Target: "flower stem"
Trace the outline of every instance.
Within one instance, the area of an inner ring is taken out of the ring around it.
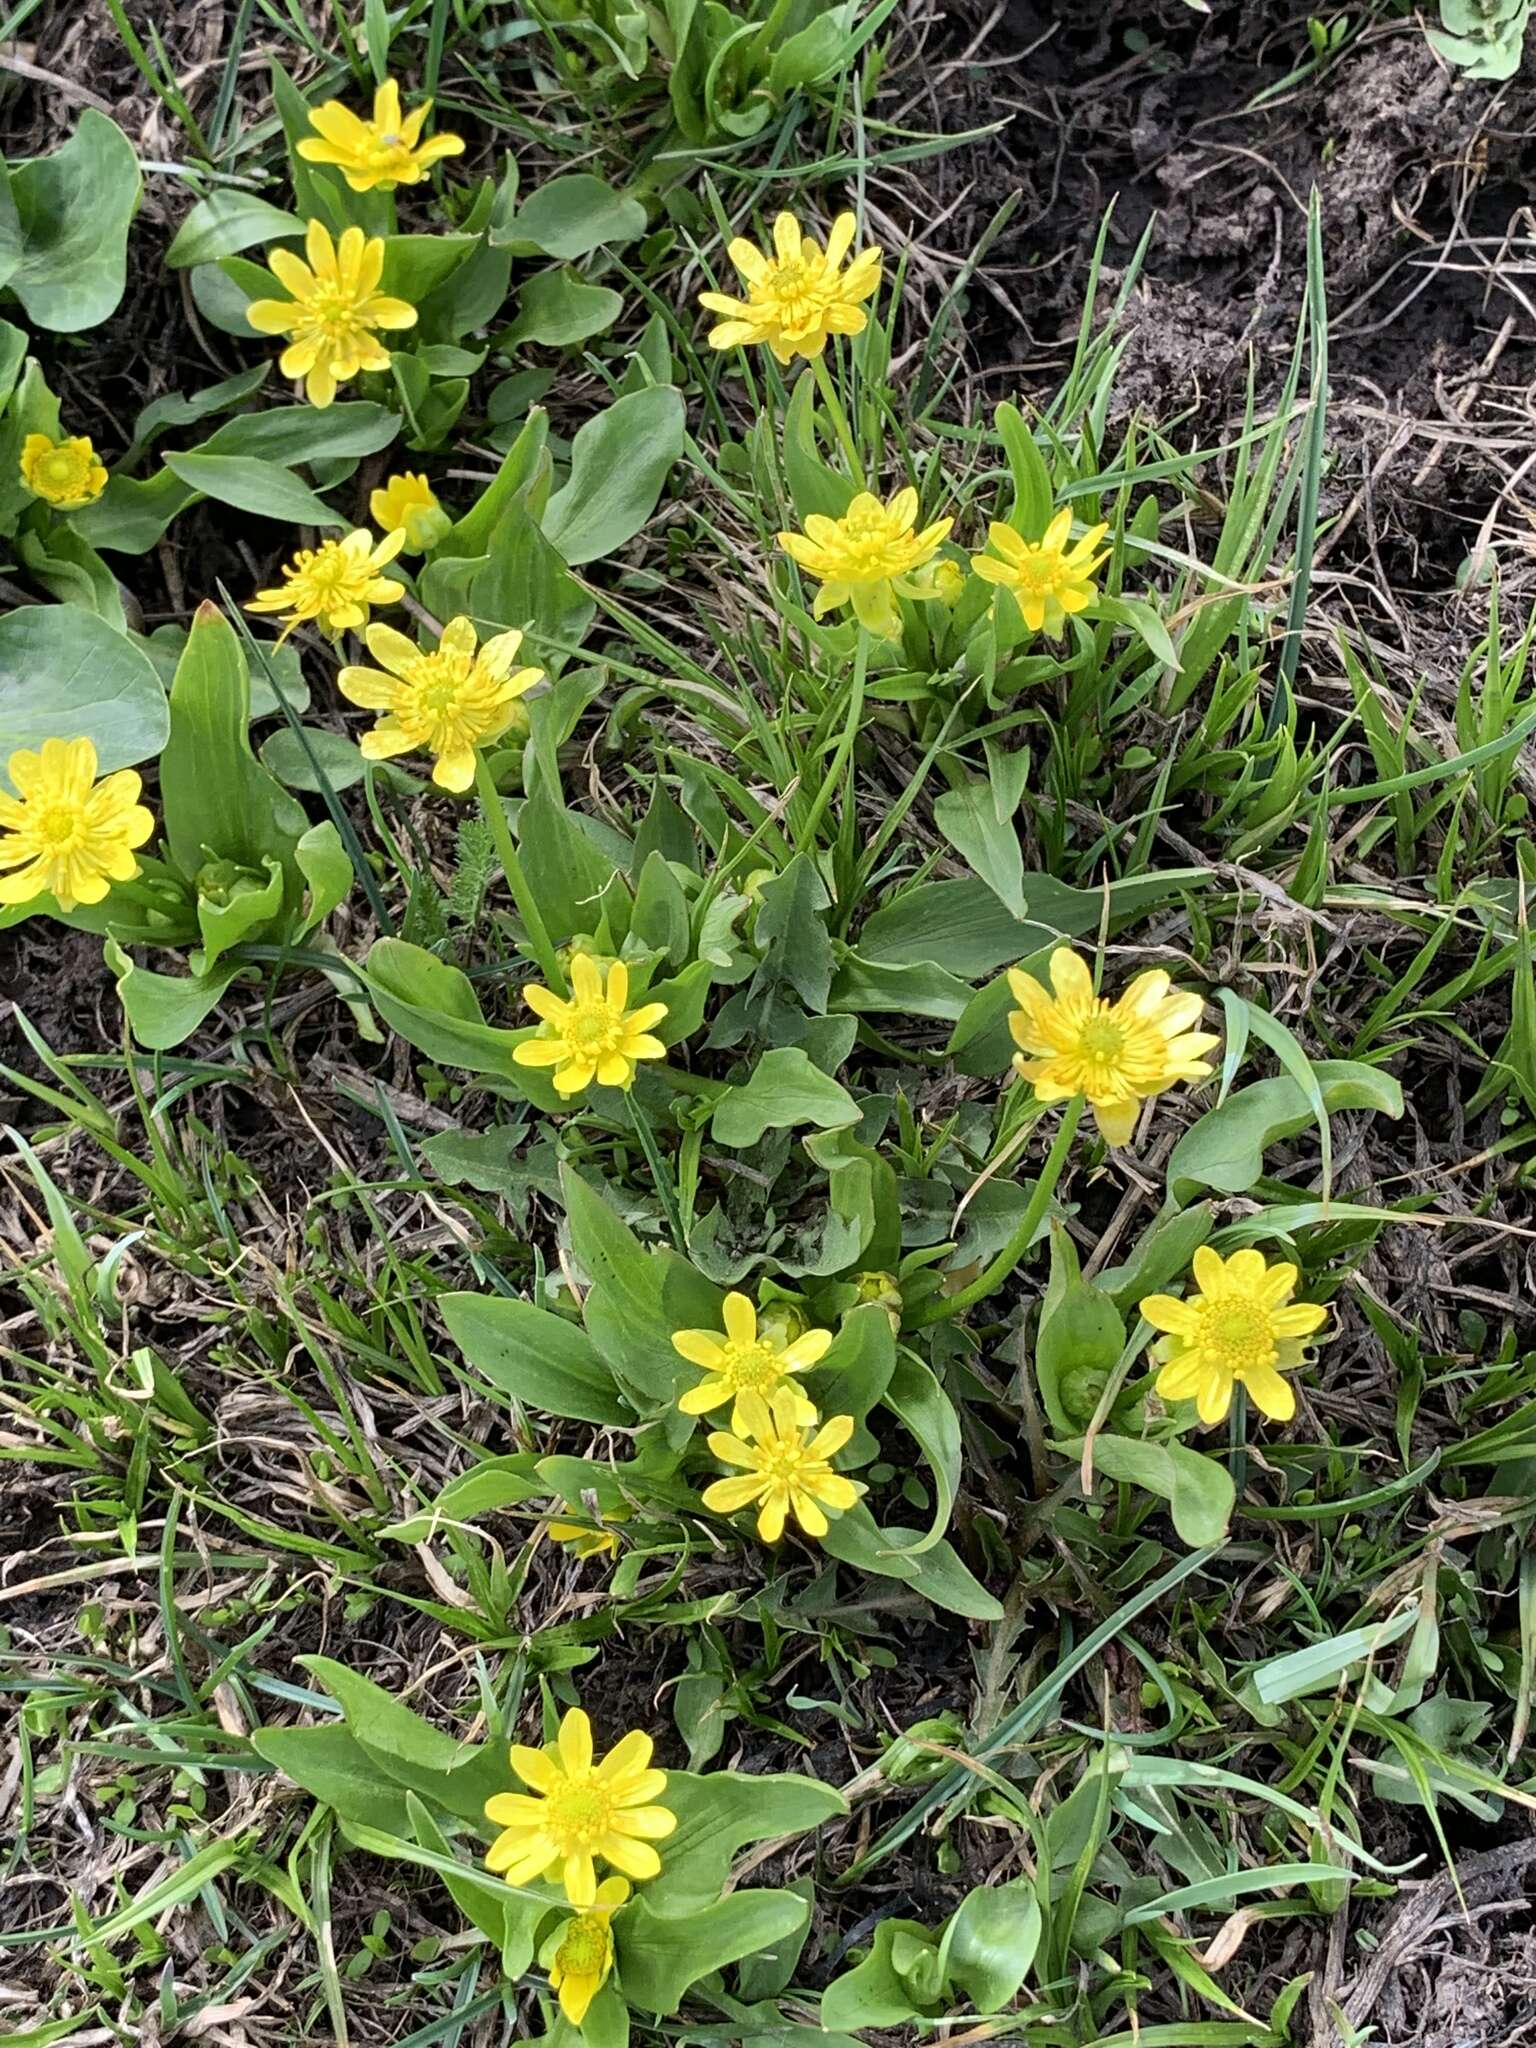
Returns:
[[[525,877],[504,808],[482,754],[475,751],[475,787],[481,810],[489,827],[502,869],[530,946],[548,987],[558,996],[566,994],[566,985],[551,938]]]
[[[1069,1153],[1083,1111],[1084,1099],[1079,1095],[1071,1099],[1020,1223],[1007,1243],[978,1278],[962,1290],[929,1303],[911,1317],[909,1327],[920,1327],[956,1316],[993,1294],[1013,1271],[1028,1248],[1045,1215]]]
[[[864,471],[845,411],[828,372],[824,353],[811,358],[811,369],[819,394],[831,420],[835,434],[860,492],[866,488]]]
[[[672,1177],[663,1159],[647,1114],[631,1086],[625,1095],[635,1133],[646,1157],[675,1248],[686,1256],[687,1246]]]

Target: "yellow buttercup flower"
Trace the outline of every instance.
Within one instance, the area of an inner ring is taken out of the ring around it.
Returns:
[[[282,376],[304,380],[307,400],[321,409],[332,403],[339,385],[363,371],[388,371],[390,357],[374,330],[405,330],[417,323],[417,312],[407,301],[378,292],[387,247],[382,237],[368,238],[358,226],[347,226],[336,243],[323,223],[314,219],[306,225],[305,261],[286,248],[273,248],[268,266],[289,299],[253,299],[245,308],[249,324],[262,334],[291,336],[278,361]]]
[[[727,1293],[722,1308],[724,1335],[697,1329],[675,1331],[672,1340],[675,1350],[685,1359],[704,1370],[709,1377],[679,1396],[678,1407],[687,1414],[700,1415],[734,1401],[731,1427],[739,1432],[748,1427],[743,1399],[748,1394],[769,1395],[781,1389],[788,1393],[797,1422],[808,1425],[817,1422],[815,1406],[786,1381],[818,1363],[834,1341],[831,1330],[816,1329],[779,1344],[760,1331],[755,1306],[744,1293]]]
[[[108,483],[108,472],[98,459],[89,436],[54,439],[38,432],[24,438],[19,466],[22,483],[33,494],[60,510],[77,510],[97,500]]]
[[[97,756],[92,741],[82,738],[48,738],[37,752],[22,748],[10,754],[5,771],[16,794],[0,791],[0,869],[16,871],[0,875],[0,904],[16,907],[49,893],[63,912],[103,901],[113,883],[130,881],[140,872],[133,850],[146,842],[155,828],[152,813],[138,803],[142,778],[132,770],[120,770],[96,782]]]
[[[858,493],[841,519],[813,513],[806,518],[804,535],[780,532],[779,544],[803,568],[822,582],[813,606],[815,617],[850,603],[859,621],[875,634],[892,639],[901,631],[896,594],[918,597],[929,594],[911,581],[913,573],[929,562],[954,524],[948,517],[915,531],[919,502],[917,492],[909,487],[899,490],[885,506],[871,492]]]
[[[1091,527],[1076,543],[1071,542],[1072,513],[1066,508],[1055,514],[1040,541],[1028,542],[1008,525],[993,521],[987,530],[991,552],[972,556],[972,568],[987,582],[1010,589],[1029,629],[1060,637],[1068,615],[1084,611],[1097,595],[1092,576],[1107,557],[1107,551],[1095,552],[1108,529],[1104,522]]]
[[[575,953],[569,960],[571,996],[567,1001],[540,984],[525,984],[522,997],[544,1023],[539,1035],[515,1046],[512,1056],[515,1063],[532,1067],[551,1067],[554,1086],[561,1095],[577,1095],[595,1080],[601,1085],[628,1089],[633,1083],[638,1060],[665,1058],[666,1046],[650,1032],[667,1015],[666,1005],[652,1002],[628,1011],[628,968],[620,961],[609,966],[605,986],[601,970],[589,954]]]
[[[707,335],[710,346],[721,349],[750,344],[766,344],[781,364],[821,354],[831,334],[858,335],[868,323],[862,303],[873,295],[880,283],[882,256],[877,247],[866,247],[842,268],[857,232],[854,214],[846,211],[834,220],[825,249],[804,234],[793,215],[782,211],[774,221],[772,256],[742,237],[731,241],[727,255],[746,283],[747,296],[743,301],[711,290],[700,294],[700,305],[725,317]]]
[[[1319,1333],[1328,1316],[1323,1305],[1290,1302],[1299,1272],[1290,1262],[1268,1265],[1257,1249],[1242,1249],[1225,1260],[1208,1246],[1195,1250],[1192,1263],[1195,1292],[1182,1300],[1161,1293],[1148,1296],[1138,1304],[1142,1317],[1165,1336],[1154,1351],[1164,1362],[1155,1384],[1159,1396],[1171,1401],[1194,1399],[1202,1423],[1215,1424],[1227,1417],[1235,1385],[1242,1384],[1260,1411],[1271,1420],[1289,1421],[1295,1413],[1295,1391],[1281,1375],[1304,1362],[1306,1339]]]
[[[340,671],[337,687],[352,704],[384,714],[359,743],[365,759],[380,760],[415,751],[433,755],[433,783],[458,793],[469,789],[474,781],[476,748],[502,735],[512,723],[517,700],[542,680],[543,672],[535,667],[513,668],[524,635],[516,629],[495,636],[477,649],[476,629],[466,616],[449,621],[435,650],[423,650],[401,633],[381,622],[367,627],[366,645],[383,669],[349,665]]]
[[[433,104],[430,98],[403,115],[398,83],[388,78],[375,91],[371,118],[360,117],[334,98],[309,112],[309,119],[318,139],[306,138],[297,143],[297,154],[306,161],[340,168],[349,187],[357,193],[421,182],[436,162],[465,151],[464,138],[442,131],[423,141],[420,134]]]
[[[562,2013],[571,2026],[580,2027],[592,2002],[612,1971],[614,1956],[611,1916],[628,1900],[632,1888],[623,1877],[608,1877],[598,1886],[594,1906],[564,1923],[546,1946],[544,1957],[551,1988],[557,1992]]]
[[[1202,1057],[1219,1043],[1216,1035],[1192,1029],[1202,1015],[1203,1001],[1198,994],[1173,990],[1167,973],[1156,969],[1138,975],[1115,1003],[1096,996],[1088,966],[1066,945],[1051,953],[1048,969],[1054,995],[1018,968],[1008,972],[1008,985],[1019,1007],[1009,1014],[1010,1031],[1020,1050],[1013,1064],[1043,1104],[1085,1096],[1105,1141],[1115,1147],[1129,1142],[1142,1101],[1181,1081],[1207,1079],[1212,1070]]]
[[[326,539],[313,549],[302,549],[281,569],[282,585],[259,591],[243,608],[254,614],[280,613],[285,621],[283,638],[299,624],[315,621],[332,637],[367,624],[371,607],[394,603],[404,594],[404,584],[378,573],[400,552],[403,537],[397,530],[375,543],[368,531],[358,528],[340,540]]]
[[[422,553],[436,545],[448,531],[453,522],[436,497],[427,478],[423,475],[406,471],[389,477],[384,486],[371,491],[369,502],[370,517],[382,532],[403,531],[403,552]]]
[[[639,1731],[627,1733],[602,1762],[595,1762],[591,1724],[584,1710],[575,1707],[563,1715],[556,1744],[539,1749],[516,1745],[510,1751],[511,1768],[532,1794],[501,1793],[486,1801],[485,1816],[503,1830],[485,1854],[487,1867],[518,1887],[541,1877],[562,1885],[572,1905],[592,1909],[598,1901],[595,1861],[602,1858],[632,1880],[650,1879],[660,1872],[661,1860],[651,1843],[671,1835],[677,1824],[673,1813],[655,1803],[666,1788],[666,1772],[650,1767],[653,1739]]]
[[[855,1426],[852,1416],[834,1416],[815,1429],[802,1425],[803,1400],[794,1389],[782,1387],[767,1400],[759,1393],[743,1393],[738,1404],[743,1424],[741,1436],[716,1431],[708,1437],[709,1450],[724,1463],[745,1468],[742,1473],[713,1482],[700,1496],[707,1509],[729,1514],[753,1503],[759,1507],[757,1530],[761,1539],[771,1543],[780,1539],[791,1511],[804,1533],[818,1538],[827,1534],[829,1508],[835,1515],[853,1506],[867,1489],[861,1484],[833,1471],[830,1460],[849,1442]]]
[[[550,1520],[546,1526],[546,1533],[552,1542],[569,1548],[578,1561],[584,1562],[596,1556],[616,1555],[620,1547],[620,1537],[611,1522],[620,1518],[616,1515],[609,1519],[602,1519],[597,1526],[560,1520]]]

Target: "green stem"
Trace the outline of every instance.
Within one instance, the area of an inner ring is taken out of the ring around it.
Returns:
[[[475,752],[475,788],[482,812],[489,827],[502,869],[534,956],[552,993],[563,996],[567,989],[547,927],[526,881],[504,808],[482,754]]]
[[[826,366],[825,354],[811,358],[811,370],[820,396],[832,422],[835,434],[860,492],[866,488],[864,471],[846,414]]]
[[[647,1114],[631,1088],[626,1097],[634,1129],[647,1160],[675,1248],[686,1256],[687,1245],[672,1179],[661,1154]]]
[[[954,1317],[990,1296],[1003,1284],[1025,1253],[1045,1215],[1069,1153],[1084,1107],[1083,1097],[1072,1097],[1023,1216],[1008,1242],[979,1277],[966,1288],[928,1304],[911,1318],[909,1327],[916,1328]]]

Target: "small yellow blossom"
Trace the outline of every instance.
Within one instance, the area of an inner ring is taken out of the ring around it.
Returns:
[[[696,1328],[673,1333],[673,1349],[710,1376],[679,1396],[678,1406],[685,1414],[700,1415],[735,1401],[730,1426],[740,1433],[747,1425],[743,1400],[747,1394],[769,1395],[780,1389],[786,1391],[796,1420],[802,1425],[815,1424],[818,1415],[812,1403],[787,1381],[812,1367],[824,1356],[833,1342],[832,1331],[818,1328],[781,1345],[770,1341],[759,1329],[755,1307],[747,1295],[735,1291],[726,1295],[722,1307],[724,1335]]]
[[[616,1555],[620,1547],[620,1538],[612,1523],[621,1517],[615,1515],[610,1518],[599,1518],[597,1526],[554,1519],[546,1524],[546,1533],[552,1542],[569,1548],[577,1561],[584,1562],[596,1556]]]
[[[98,459],[90,437],[69,437],[55,440],[39,432],[25,436],[20,459],[20,478],[29,492],[62,511],[79,509],[97,500],[108,484],[108,472]]]
[[[407,471],[389,477],[384,486],[371,491],[369,502],[370,515],[375,525],[383,532],[404,531],[403,552],[414,554],[424,552],[436,545],[448,531],[453,522],[436,497],[427,478],[423,475]]]
[[[517,628],[495,636],[478,649],[475,627],[467,617],[456,617],[444,628],[437,648],[425,651],[387,624],[372,624],[365,633],[367,647],[383,669],[349,665],[340,671],[337,687],[352,704],[384,714],[359,743],[364,758],[378,761],[414,751],[433,756],[433,782],[456,793],[468,790],[474,782],[476,749],[508,730],[516,701],[542,679],[542,671],[533,667],[513,668],[523,636]]]
[[[953,608],[964,594],[968,579],[966,570],[952,558],[943,557],[933,563],[924,581],[923,594]]]
[[[828,1533],[827,1508],[835,1514],[853,1506],[867,1489],[861,1484],[833,1471],[830,1460],[850,1441],[855,1425],[851,1415],[834,1416],[818,1427],[802,1425],[803,1401],[794,1389],[781,1387],[768,1401],[758,1392],[741,1395],[742,1435],[712,1432],[707,1442],[712,1453],[724,1463],[745,1468],[740,1474],[718,1480],[705,1489],[701,1499],[708,1509],[729,1514],[751,1504],[759,1508],[757,1531],[763,1541],[773,1543],[782,1536],[790,1512],[807,1535],[818,1538]]]
[[[1160,1293],[1140,1301],[1140,1314],[1156,1329],[1167,1334],[1154,1349],[1164,1362],[1156,1382],[1157,1394],[1170,1401],[1194,1399],[1202,1423],[1215,1424],[1227,1417],[1235,1384],[1243,1385],[1259,1410],[1272,1421],[1289,1421],[1295,1413],[1295,1391],[1281,1375],[1304,1362],[1305,1340],[1319,1333],[1328,1314],[1323,1305],[1289,1302],[1299,1274],[1291,1263],[1268,1265],[1257,1249],[1242,1249],[1226,1260],[1206,1245],[1193,1253],[1194,1293],[1182,1300]]]
[[[594,1906],[565,1922],[548,1941],[543,1956],[551,1988],[557,1992],[563,2017],[574,2027],[580,2028],[594,1999],[613,1969],[614,1943],[611,1922],[613,1914],[628,1900],[632,1888],[623,1877],[609,1877],[598,1886]]]
[[[601,970],[589,954],[575,953],[569,963],[571,998],[565,1001],[540,984],[525,984],[522,997],[543,1022],[540,1034],[513,1047],[513,1062],[529,1067],[552,1067],[554,1088],[562,1095],[577,1095],[595,1080],[601,1085],[627,1089],[633,1084],[638,1060],[665,1058],[666,1046],[650,1032],[668,1014],[665,1004],[649,1003],[628,1011],[628,968],[617,960],[608,968],[605,988]]]
[[[666,1772],[650,1767],[653,1739],[639,1730],[625,1735],[604,1760],[595,1763],[591,1723],[582,1708],[572,1708],[562,1718],[556,1744],[539,1749],[517,1745],[510,1750],[511,1769],[531,1792],[498,1794],[485,1803],[485,1817],[503,1830],[485,1855],[486,1865],[516,1887],[540,1878],[562,1885],[572,1905],[587,1911],[599,1902],[595,1860],[603,1859],[634,1881],[656,1877],[662,1863],[651,1843],[673,1834],[677,1822],[672,1812],[654,1802],[666,1791]]]
[[[278,361],[282,376],[303,380],[308,401],[321,409],[333,402],[338,386],[363,371],[388,371],[389,355],[373,330],[406,330],[417,323],[417,311],[407,301],[378,292],[387,247],[382,237],[368,238],[358,226],[348,226],[335,243],[324,223],[314,219],[306,225],[305,261],[281,246],[272,250],[268,265],[276,281],[291,295],[286,299],[254,299],[245,307],[247,320],[258,333],[291,337]]]
[[[142,778],[132,770],[120,770],[96,782],[97,755],[92,741],[82,738],[48,738],[37,752],[21,748],[10,755],[5,772],[16,794],[0,791],[0,869],[16,871],[0,874],[0,904],[16,907],[49,893],[63,912],[103,901],[113,883],[130,881],[140,872],[133,850],[149,839],[155,822],[150,811],[138,803]]]
[[[992,521],[987,532],[992,552],[972,556],[972,567],[985,581],[1011,590],[1028,629],[1060,638],[1068,615],[1084,611],[1097,595],[1092,577],[1106,558],[1107,551],[1095,552],[1108,529],[1103,522],[1092,527],[1076,543],[1071,543],[1072,513],[1065,508],[1054,516],[1040,541],[1026,541],[1009,525]]]
[[[398,83],[388,78],[376,88],[371,119],[359,116],[333,98],[310,112],[309,119],[318,139],[300,139],[296,153],[306,161],[340,168],[349,187],[357,193],[421,182],[436,162],[465,151],[464,138],[442,131],[423,141],[420,134],[433,104],[430,98],[403,115]]]
[[[806,518],[804,535],[780,532],[779,545],[803,568],[822,582],[813,606],[815,617],[850,603],[859,621],[879,637],[895,638],[901,630],[895,595],[920,596],[927,594],[912,581],[913,573],[929,562],[952,527],[952,519],[942,519],[917,532],[918,493],[909,487],[899,490],[885,506],[871,492],[858,493],[841,519],[813,513]]]
[[[1020,1050],[1013,1064],[1044,1104],[1083,1095],[1092,1108],[1100,1133],[1111,1147],[1128,1143],[1142,1102],[1181,1081],[1206,1079],[1212,1070],[1202,1057],[1220,1042],[1214,1034],[1193,1030],[1204,1008],[1198,993],[1173,991],[1168,974],[1157,969],[1139,974],[1114,1004],[1095,995],[1089,967],[1067,946],[1052,952],[1048,968],[1054,996],[1030,975],[1014,968],[1007,981],[1019,1008],[1009,1014],[1010,1031]]]
[[[400,552],[402,537],[398,530],[375,543],[368,531],[358,528],[340,540],[326,539],[313,549],[300,549],[281,571],[282,585],[259,591],[243,608],[254,614],[280,613],[285,620],[284,636],[300,624],[315,621],[333,639],[348,629],[361,629],[368,621],[371,607],[394,603],[404,594],[404,585],[379,573]]]
[[[771,257],[743,237],[730,242],[727,254],[747,285],[744,301],[710,290],[699,295],[702,307],[725,317],[709,332],[708,343],[719,350],[747,344],[766,344],[781,364],[821,354],[831,334],[858,335],[868,323],[862,302],[871,297],[880,283],[882,256],[877,247],[865,247],[842,269],[856,233],[855,215],[846,211],[834,220],[825,249],[806,236],[792,215],[784,211],[775,218]]]

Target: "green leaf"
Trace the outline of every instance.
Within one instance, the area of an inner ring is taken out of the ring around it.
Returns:
[[[963,1991],[975,2011],[983,2015],[1001,2012],[1016,1997],[1034,1961],[1042,1931],[1042,1917],[1034,1879],[1020,1878],[997,1885],[973,1888],[952,1917],[941,1940],[938,1965],[941,1979]]]
[[[241,511],[293,525],[307,524],[324,528],[341,528],[347,523],[290,470],[275,463],[252,457],[172,452],[164,457],[164,467],[183,484],[207,497]]]
[[[1016,405],[1006,400],[997,406],[994,418],[998,437],[1003,443],[1016,495],[1007,522],[1015,531],[1031,539],[1039,539],[1052,518],[1054,495],[1051,479],[1035,438]]]
[[[293,855],[297,840],[309,827],[304,810],[256,760],[249,745],[249,681],[245,652],[232,626],[212,604],[204,603],[197,612],[172,685],[170,733],[160,763],[166,842],[172,862],[191,880],[210,862],[223,862],[260,875],[272,861],[285,875],[290,909],[297,907],[303,882]]]
[[[346,1727],[337,1723],[306,1727],[267,1727],[256,1730],[250,1741],[255,1752],[295,1784],[343,1818],[395,1835],[410,1833],[404,1789],[385,1778],[374,1761]]]
[[[620,294],[606,287],[591,285],[569,270],[552,270],[528,279],[519,292],[517,318],[496,337],[496,346],[507,350],[525,342],[550,347],[569,347],[609,329],[622,311],[625,304]]]
[[[1013,917],[1023,920],[1028,913],[1023,888],[1023,855],[1012,808],[999,801],[999,786],[995,781],[972,780],[961,787],[943,792],[933,802],[934,819],[941,832],[981,880],[985,882]]]
[[[152,1050],[170,1050],[190,1036],[214,1009],[240,968],[225,962],[204,975],[169,975],[137,966],[116,940],[106,939],[103,956],[118,982],[118,994],[136,1041]]]
[[[1034,1347],[1033,1362],[1036,1381],[1051,1427],[1066,1435],[1089,1424],[1109,1377],[1125,1348],[1126,1332],[1119,1310],[1106,1292],[1081,1278],[1075,1246],[1063,1223],[1051,1223],[1051,1270]]]
[[[1226,1468],[1213,1459],[1177,1442],[1161,1443],[1102,1433],[1093,1439],[1093,1466],[1111,1480],[1139,1486],[1169,1502],[1174,1525],[1181,1539],[1192,1549],[1225,1541],[1235,1500],[1234,1482]],[[1057,1445],[1065,1455],[1080,1458],[1084,1439],[1073,1438]]]
[[[896,1345],[889,1312],[878,1303],[867,1303],[849,1311],[822,1361],[803,1378],[807,1396],[823,1415],[850,1414],[860,1422],[884,1396],[896,1364]]]
[[[52,154],[21,164],[8,174],[9,199],[0,205],[0,284],[20,299],[32,324],[58,332],[75,332],[101,324],[116,310],[125,289],[127,230],[139,203],[142,182],[135,150],[115,122],[89,108],[82,113],[74,135]]]
[[[511,246],[516,253],[539,252],[570,262],[604,245],[610,246],[635,240],[646,231],[646,212],[638,200],[616,193],[603,179],[591,174],[577,173],[553,177],[528,197],[506,229],[491,231],[492,246]]]
[[[484,1802],[493,1795],[516,1788],[500,1744],[468,1745],[433,1727],[373,1681],[326,1656],[308,1654],[297,1659],[342,1706],[348,1732],[370,1757],[376,1769],[459,1817],[485,1829]]]
[[[100,618],[75,606],[21,606],[0,617],[0,767],[17,748],[37,749],[48,737],[88,737],[96,748],[98,773],[105,774],[143,761],[161,750],[169,729],[169,712],[163,687],[152,663],[134,644]]]
[[[615,1389],[613,1377],[582,1330],[553,1313],[516,1298],[460,1293],[442,1295],[438,1304],[453,1339],[470,1364],[499,1389],[534,1409],[610,1427],[632,1426],[634,1415]]]
[[[294,214],[274,206],[254,193],[219,186],[198,200],[182,224],[165,255],[166,266],[175,269],[213,262],[256,245],[287,239],[302,239],[306,223]]]
[[[380,1530],[381,1536],[393,1541],[415,1543],[428,1540],[444,1527],[467,1522],[549,1494],[550,1484],[540,1476],[538,1454],[524,1451],[507,1456],[486,1458],[444,1487],[430,1507]]]
[[[564,487],[551,498],[542,523],[544,534],[569,566],[576,567],[612,554],[639,533],[653,512],[668,473],[683,451],[686,414],[681,394],[671,387],[655,387],[625,395],[577,430],[572,445],[570,477]]]
[[[738,1891],[680,1916],[659,1914],[651,1903],[656,1889],[652,1883],[615,1920],[614,1927],[618,1973],[626,2001],[656,2015],[676,2013],[689,1987],[703,1977],[759,1950],[770,1949],[799,1931],[809,1918],[809,1902],[793,1893],[762,1890]]]
[[[939,1609],[971,1620],[994,1621],[1002,1619],[1002,1605],[978,1583],[947,1541],[941,1541],[913,1554],[922,1537],[916,1530],[879,1526],[862,1502],[833,1519],[821,1545],[829,1555],[873,1575],[894,1578],[912,1587]]]
[[[1299,1083],[1286,1074],[1248,1085],[1208,1112],[1178,1141],[1169,1159],[1166,1178],[1170,1198],[1181,1206],[1207,1187],[1226,1194],[1245,1194],[1263,1175],[1265,1153],[1270,1146],[1304,1130],[1315,1122],[1313,1107]],[[1392,1076],[1363,1063],[1348,1061],[1321,1061],[1312,1068],[1326,1110],[1363,1109],[1396,1119],[1404,1113],[1401,1086]]]
[[[502,1085],[551,1113],[563,1105],[542,1072],[513,1065],[512,1049],[531,1035],[535,1027],[514,1031],[487,1025],[471,982],[461,971],[422,948],[394,938],[377,939],[367,955],[364,972],[371,998],[390,1028],[436,1062],[497,1076]]]
[[[851,1247],[844,1265],[894,1271],[901,1254],[901,1221],[899,1187],[894,1169],[878,1151],[860,1141],[850,1129],[843,1128],[812,1134],[802,1142],[807,1155],[829,1175],[829,1209],[846,1226]]]
[[[463,1878],[445,1867],[437,1871],[450,1895],[465,1917],[486,1936],[498,1953],[503,1970],[514,1980],[530,1967],[534,1957],[538,1926],[552,1912],[552,1902],[503,1885],[493,1892],[484,1887],[482,1871]],[[405,1793],[410,1833],[418,1844],[447,1863],[457,1862],[452,1846],[421,1799],[412,1792]]]
[[[848,1811],[845,1799],[835,1788],[809,1777],[777,1774],[746,1775],[723,1772],[701,1775],[670,1771],[659,1802],[676,1815],[678,1827],[667,1840],[660,1876],[648,1882],[643,1895],[655,1913],[675,1916],[697,1914],[718,1900],[735,1853],[747,1843],[801,1835]]]
[[[899,1946],[908,1954],[914,1947],[935,1950],[931,1935],[919,1922],[892,1917],[877,1924],[870,1953],[859,1965],[833,1981],[822,1994],[820,2012],[823,2029],[895,2028],[937,2009],[939,1999],[918,2002],[904,1975],[899,1972],[892,1954]]]
[[[745,1149],[757,1143],[768,1129],[792,1128],[807,1124],[826,1129],[848,1126],[858,1122],[858,1106],[842,1085],[819,1070],[800,1047],[777,1047],[763,1054],[746,1084],[726,1090],[717,1101],[710,1128],[715,1142],[733,1149]]]
[[[754,934],[755,943],[764,953],[760,974],[791,985],[812,1015],[826,1014],[835,961],[824,915],[832,898],[810,855],[797,853],[782,872],[762,884]]]
[[[949,1521],[958,1484],[962,1457],[959,1418],[932,1371],[909,1350],[900,1349],[883,1400],[915,1439],[934,1478],[934,1512],[928,1536],[909,1544],[905,1556],[912,1559],[932,1549],[941,1539]]]

